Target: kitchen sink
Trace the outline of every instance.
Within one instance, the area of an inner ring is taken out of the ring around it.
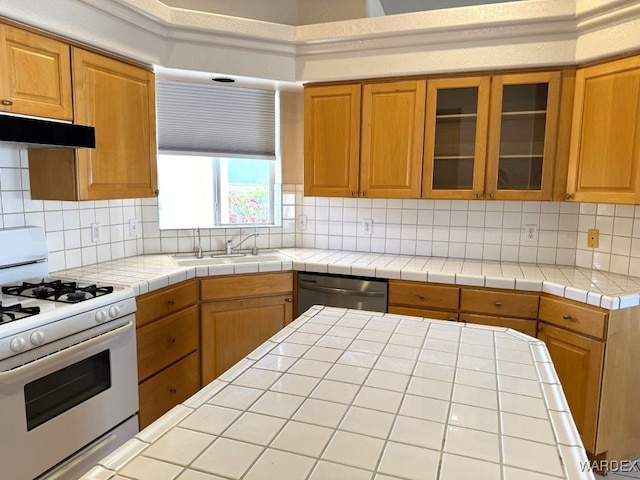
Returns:
[[[207,255],[202,258],[198,258],[194,255],[174,255],[172,258],[177,265],[186,267],[191,266],[229,265],[230,264],[247,263],[277,261],[286,261],[291,259],[286,256],[277,252],[264,252],[257,255],[248,254],[241,256],[234,254],[229,256],[221,255],[213,256]]]

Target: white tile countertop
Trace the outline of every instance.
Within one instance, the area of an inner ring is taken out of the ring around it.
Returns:
[[[149,426],[84,476],[84,480],[162,480],[277,479],[290,480],[351,479],[516,480],[593,479],[586,455],[546,348],[540,341],[505,328],[476,326],[404,316],[315,306],[210,384]]]
[[[544,292],[577,301],[612,310],[640,305],[640,278],[578,267],[430,257],[298,248],[277,250],[291,260],[190,267],[179,267],[169,255],[147,255],[131,257],[51,273],[54,276],[88,282],[110,283],[131,286],[138,295],[195,277],[288,270],[293,270],[420,281],[508,289]]]

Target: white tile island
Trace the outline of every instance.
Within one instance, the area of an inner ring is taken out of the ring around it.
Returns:
[[[83,480],[336,479],[472,479],[535,480],[595,478],[587,467],[587,458],[544,343],[510,330],[378,313],[315,306],[190,399],[170,411],[85,475]]]

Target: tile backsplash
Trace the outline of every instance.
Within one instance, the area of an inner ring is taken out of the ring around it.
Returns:
[[[225,241],[256,231],[262,234],[256,239],[259,248],[304,247],[429,256],[571,265],[594,268],[621,274],[640,275],[640,206],[553,202],[367,199],[303,197],[303,185],[282,185],[282,226],[277,228],[223,229],[202,230],[202,246],[205,251],[223,250]],[[158,230],[157,199],[136,199],[78,202],[39,201],[30,199],[27,151],[0,144],[0,228],[29,225],[44,226],[50,252],[50,271],[143,254],[189,252],[195,249],[195,230]],[[587,248],[587,231],[590,227],[600,229],[600,248]],[[91,223],[102,224],[102,239],[96,243],[91,242]],[[524,237],[526,225],[537,225],[537,238],[534,242]],[[141,223],[138,236],[130,236],[129,222],[133,217]],[[296,229],[296,217],[306,215],[306,230]],[[362,231],[362,219],[372,219],[371,235]]]

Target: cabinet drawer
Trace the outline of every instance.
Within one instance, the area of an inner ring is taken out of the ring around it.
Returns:
[[[199,361],[198,352],[195,352],[143,382],[139,386],[139,417],[140,429],[144,428],[176,405],[184,401],[197,392],[200,388]]]
[[[142,380],[188,354],[198,349],[199,343],[199,315],[197,306],[192,306],[186,310],[169,316],[155,322],[148,324],[137,330],[138,379]]]
[[[483,315],[473,314],[461,314],[461,321],[469,323],[492,326],[508,328],[524,333],[532,337],[536,337],[537,333],[537,321],[534,319],[523,319],[503,317]]]
[[[458,312],[451,312],[435,310],[424,309],[395,306],[389,306],[388,311],[390,313],[404,315],[416,316],[430,319],[434,319],[452,321],[458,321]]]
[[[404,305],[412,307],[425,308],[433,308],[447,310],[458,310],[460,288],[447,286],[433,285],[419,282],[399,281],[393,280],[389,282],[389,305]]]
[[[560,300],[546,297],[541,297],[539,319],[552,324],[583,334],[602,339],[605,337],[606,325],[608,314],[599,309],[582,306],[564,300]]]
[[[489,314],[499,316],[512,316],[516,317],[536,319],[538,314],[539,295],[522,293],[506,292],[484,289],[462,289],[461,294],[461,310],[467,312],[473,312]]]
[[[258,296],[285,293],[292,293],[293,289],[293,276],[292,272],[282,272],[280,273],[270,273],[266,274],[225,276],[201,280],[201,298],[203,301],[210,300],[216,300]]]
[[[189,306],[197,303],[198,298],[197,281],[193,280],[168,287],[156,292],[152,292],[141,296],[136,299],[137,305],[136,321],[138,328],[154,320],[178,311]]]

